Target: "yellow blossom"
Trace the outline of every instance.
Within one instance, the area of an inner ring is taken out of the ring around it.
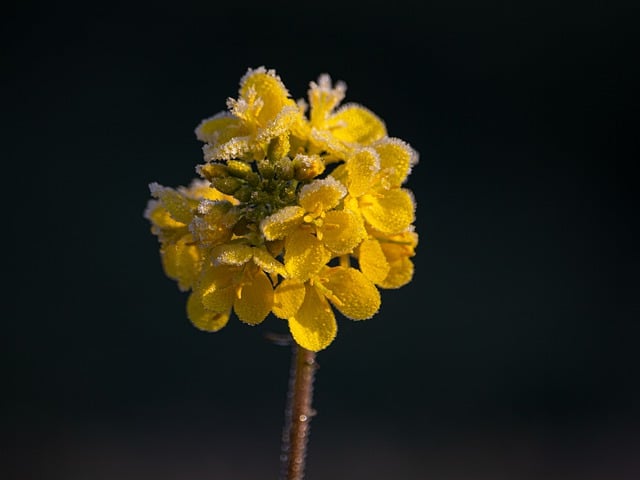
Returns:
[[[187,316],[196,328],[212,332],[222,329],[233,314],[244,323],[256,326],[272,313],[287,322],[294,341],[306,349],[316,351],[326,348],[338,333],[334,308],[351,320],[369,319],[379,311],[381,299],[378,288],[399,288],[412,280],[414,269],[412,258],[419,238],[414,230],[415,204],[412,193],[404,186],[418,155],[405,141],[388,137],[384,122],[367,108],[351,103],[340,106],[347,90],[343,81],[334,85],[325,73],[309,85],[309,117],[303,100],[294,101],[276,72],[261,67],[248,70],[241,80],[237,99],[227,99],[227,110],[201,122],[196,129],[197,138],[204,142],[205,163],[195,169],[204,180],[176,189],[151,184],[152,199],[144,213],[159,240],[162,264],[167,276],[177,281],[180,290],[191,291],[187,300]]]
[[[353,268],[340,266],[338,267],[325,267],[316,275],[304,283],[293,280],[285,280],[276,288],[273,312],[280,317],[288,320],[291,333],[298,344],[309,350],[316,351],[326,348],[333,340],[337,332],[336,320],[330,303],[349,319],[356,320],[370,319],[380,308],[380,295],[374,284],[359,271]]]
[[[343,82],[339,82],[333,88],[330,75],[324,74],[319,77],[318,82],[311,82],[308,94],[310,106],[309,137],[312,144],[317,150],[324,150],[340,158],[346,155],[355,148],[368,145],[386,136],[387,132],[383,121],[372,112],[363,106],[353,103],[337,108],[345,96],[346,86]]]
[[[222,112],[201,122],[196,129],[196,137],[206,143],[204,150],[206,160],[227,160],[238,158],[258,159],[264,156],[271,140],[287,132],[287,130],[302,122],[301,115],[297,105],[289,96],[289,92],[274,71],[260,67],[254,70],[249,69],[240,81],[239,99],[229,99],[227,103],[230,112]]]
[[[354,248],[363,240],[366,234],[362,220],[350,210],[335,209],[347,192],[342,184],[330,176],[321,180],[316,180],[301,189],[298,197],[299,205],[287,207],[264,219],[259,226],[266,240],[285,239],[285,265],[290,277],[304,281],[315,273],[335,255],[343,255],[353,252]]]

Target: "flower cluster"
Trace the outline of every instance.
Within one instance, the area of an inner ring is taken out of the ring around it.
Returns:
[[[188,187],[171,188],[150,184],[152,197],[145,214],[158,238],[163,268],[182,290],[191,291],[187,303],[187,316],[197,328],[213,332],[225,327],[233,310],[241,321],[256,326],[271,313],[287,321],[295,342],[309,350],[318,351],[328,346],[336,336],[337,326],[333,306],[346,317],[357,321],[370,318],[379,310],[381,300],[378,288],[400,288],[414,276],[412,258],[418,239],[413,227],[415,207],[412,193],[403,186],[418,155],[406,142],[388,136],[383,121],[366,108],[355,104],[340,105],[347,87],[340,81],[334,86],[326,73],[310,84],[307,103],[303,100],[294,101],[276,73],[263,67],[249,70],[241,80],[238,99],[227,99],[228,110],[202,121],[196,129],[196,137],[204,143],[204,163],[195,168],[200,177]]]

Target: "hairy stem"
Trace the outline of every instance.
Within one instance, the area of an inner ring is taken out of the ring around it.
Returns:
[[[296,345],[290,373],[290,379],[282,441],[280,480],[303,480],[304,476],[307,445],[311,419],[315,412],[312,408],[313,386],[315,371],[317,367],[315,358],[317,353],[305,349]]]

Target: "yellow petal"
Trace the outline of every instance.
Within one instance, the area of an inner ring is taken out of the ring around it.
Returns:
[[[378,283],[381,288],[390,289],[397,289],[409,283],[412,279],[414,271],[414,266],[412,261],[407,257],[403,257],[390,262],[390,270],[388,275],[383,281]]]
[[[337,300],[330,298],[338,310],[347,317],[354,320],[361,320],[370,318],[378,311],[381,302],[380,295],[374,284],[359,271],[353,268],[341,267],[333,267],[327,274],[322,283],[333,295]]]
[[[223,328],[228,323],[230,311],[222,312],[213,312],[205,309],[200,296],[197,292],[192,292],[187,301],[187,315],[192,324],[197,328],[204,331],[215,332]]]
[[[276,117],[283,107],[289,105],[295,106],[295,102],[289,98],[289,93],[279,77],[274,70],[266,70],[263,66],[256,69],[249,69],[241,80],[240,97],[245,99],[250,96],[252,89],[255,93],[255,96],[261,100],[263,104],[258,114],[257,119],[262,125],[266,125],[268,121]]]
[[[374,148],[378,152],[380,160],[380,166],[386,181],[390,187],[399,187],[406,179],[410,172],[412,166],[417,163],[417,154],[408,144],[397,138],[385,138],[375,143]]]
[[[299,203],[307,212],[324,211],[329,210],[337,206],[341,199],[346,195],[347,191],[343,185],[332,177],[330,176],[324,179],[314,181],[302,187],[299,196]]]
[[[273,288],[271,282],[263,271],[256,268],[255,273],[245,276],[245,280],[242,284],[242,289],[234,301],[234,310],[240,320],[251,325],[255,325],[262,322],[270,312],[273,306]]]
[[[352,149],[347,146],[336,138],[329,131],[311,127],[309,134],[309,139],[317,152],[316,153],[324,151],[328,152],[340,158],[347,156]]]
[[[319,271],[330,259],[331,255],[327,249],[323,246],[321,241],[305,230],[301,229],[291,234],[286,240],[284,259],[288,277],[303,282]]]
[[[310,88],[308,92],[310,107],[310,119],[313,126],[323,127],[325,122],[329,115],[334,109],[344,98],[346,89],[346,85],[342,82],[338,82],[333,89],[330,76],[324,73],[318,77],[318,82],[310,82]]]
[[[333,210],[326,214],[323,225],[319,229],[322,233],[322,241],[326,247],[336,254],[340,255],[350,253],[359,245],[366,235],[364,224],[361,217],[355,213],[348,210],[339,211]]]
[[[209,310],[219,312],[230,310],[233,304],[236,292],[236,280],[242,270],[238,267],[223,265],[208,267],[199,280],[196,290],[201,293],[203,306]]]
[[[289,206],[281,209],[261,221],[260,228],[266,240],[274,240],[283,238],[287,236],[293,231],[302,223],[304,214],[304,209],[298,206]]]
[[[387,277],[391,268],[387,260],[380,244],[377,240],[370,239],[363,241],[359,248],[358,262],[360,269],[365,276],[375,283],[379,284],[381,282]]]
[[[253,255],[253,248],[249,245],[237,243],[231,243],[222,245],[221,245],[213,249],[212,254],[214,261],[221,264],[238,266],[243,265],[251,259]]]
[[[193,239],[190,235],[186,235],[174,243],[166,244],[162,246],[160,250],[163,268],[167,276],[177,281],[180,290],[185,291],[191,288],[196,282],[201,270],[201,256],[197,247],[192,244]]]
[[[359,105],[353,104],[342,106],[335,114],[331,116],[327,122],[327,128],[332,129],[333,136],[339,140],[350,143],[358,143],[363,145],[367,145],[386,136],[386,128],[382,120],[369,110]]]
[[[305,287],[303,283],[293,280],[285,279],[279,284],[274,293],[274,298],[273,313],[280,318],[287,319],[294,316],[298,311],[305,297]]]
[[[153,196],[157,198],[173,219],[184,224],[189,224],[193,218],[195,208],[198,204],[193,200],[188,198],[183,194],[171,188],[162,186],[155,182],[148,185]]]
[[[368,223],[377,230],[386,233],[394,233],[406,230],[415,219],[414,211],[415,207],[413,198],[409,191],[404,189],[395,188],[387,191],[383,191],[379,192],[375,195],[366,194],[361,198],[359,203],[362,214]]]
[[[196,127],[195,132],[196,136],[200,141],[208,143],[217,144],[227,142],[237,131],[239,127],[239,119],[226,112],[222,112],[204,120]]]
[[[154,226],[163,229],[174,229],[184,227],[184,223],[174,220],[169,213],[158,200],[149,200],[144,215]]]
[[[308,350],[317,351],[324,349],[332,342],[336,335],[337,331],[337,326],[334,314],[326,299],[318,293],[314,287],[306,286],[306,292],[304,300],[296,315],[293,317],[289,318],[289,328],[294,339],[299,345]]]
[[[380,160],[376,151],[370,148],[363,148],[349,158],[346,164],[346,171],[348,175],[348,185],[349,192],[352,196],[359,197],[368,191],[373,184],[380,169]]]
[[[253,259],[254,263],[267,273],[278,274],[282,276],[286,276],[286,270],[283,264],[277,260],[264,248],[253,248]]]

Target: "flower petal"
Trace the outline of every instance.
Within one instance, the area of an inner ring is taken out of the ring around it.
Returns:
[[[234,302],[236,291],[236,279],[242,270],[238,267],[223,265],[209,267],[204,273],[199,281],[196,289],[200,292],[202,298],[202,302],[205,308],[211,311],[221,312],[230,310]]]
[[[310,87],[308,93],[310,108],[310,119],[312,125],[322,127],[329,115],[334,109],[344,98],[346,90],[346,83],[338,81],[335,87],[332,87],[331,77],[327,74],[323,74],[318,77],[318,82],[310,82]]]
[[[335,267],[330,269],[326,277],[322,281],[323,286],[330,290],[334,298],[329,298],[339,311],[347,317],[353,320],[362,320],[370,318],[378,311],[381,302],[380,295],[374,284],[359,271],[353,268],[343,267]]]
[[[165,273],[168,277],[177,281],[180,290],[185,291],[191,288],[195,284],[200,273],[201,265],[201,257],[200,252],[196,246],[192,244],[193,238],[189,235],[185,235],[174,243],[169,243],[162,246],[160,250],[162,263]]]
[[[212,254],[214,262],[227,265],[234,265],[238,266],[246,264],[253,256],[253,248],[249,245],[238,243],[230,243],[221,245],[213,249]]]
[[[289,319],[289,328],[294,339],[299,345],[308,350],[317,351],[324,349],[332,342],[337,333],[337,325],[334,314],[329,304],[325,298],[319,294],[315,288],[307,285],[305,297],[303,302],[296,315]]]
[[[267,273],[271,273],[278,274],[282,276],[286,276],[286,270],[283,264],[277,260],[264,248],[253,248],[253,259],[254,263]]]
[[[405,189],[394,188],[390,190],[380,192],[376,195],[365,195],[361,198],[359,203],[361,211],[367,222],[377,230],[386,233],[396,233],[407,229],[415,218],[415,207],[413,198],[409,191]]]
[[[274,293],[274,298],[273,313],[280,318],[284,319],[288,319],[296,315],[305,297],[305,287],[303,283],[293,280],[285,279],[279,284]]]
[[[152,195],[159,200],[162,205],[168,212],[173,219],[184,224],[189,224],[193,218],[195,209],[198,203],[186,196],[186,195],[168,187],[164,187],[153,181],[149,186]]]
[[[406,179],[410,172],[412,166],[417,163],[417,154],[408,144],[401,140],[396,138],[385,138],[375,143],[374,148],[378,152],[380,159],[380,166],[385,174],[385,179],[390,187],[399,187]]]
[[[372,281],[377,284],[383,281],[387,276],[391,268],[386,258],[383,250],[380,244],[377,240],[369,239],[364,241],[363,241],[359,248],[358,262],[360,269],[365,276]]]
[[[221,329],[227,324],[230,315],[230,311],[222,312],[214,312],[206,309],[202,302],[201,296],[197,292],[192,292],[187,301],[187,315],[192,324],[197,328],[204,331],[213,332],[219,331]]]
[[[304,214],[304,209],[298,206],[290,206],[280,209],[275,213],[263,219],[260,224],[260,228],[266,240],[274,240],[283,238],[287,236],[293,231],[302,223]]]
[[[240,120],[227,112],[220,112],[212,117],[202,120],[200,124],[196,127],[195,133],[197,138],[203,142],[214,144],[224,143],[231,139],[237,132],[240,125]]]
[[[264,320],[271,310],[273,306],[273,288],[271,282],[262,270],[256,268],[255,272],[251,275],[246,275],[239,294],[234,301],[234,310],[240,320],[246,323],[253,325],[259,324]]]
[[[414,272],[414,266],[412,261],[407,257],[403,257],[398,259],[397,259],[390,262],[390,271],[386,278],[377,284],[382,288],[389,289],[397,289],[407,284],[412,280]]]
[[[286,240],[284,259],[289,278],[292,278],[302,282],[306,281],[312,275],[316,273],[328,262],[331,257],[330,253],[314,235],[305,230],[301,229],[291,234]]]
[[[334,253],[340,255],[350,253],[359,245],[366,235],[366,231],[361,217],[352,211],[346,210],[332,210],[326,214],[323,225],[318,229],[321,232],[323,244]]]
[[[331,129],[334,137],[344,142],[367,145],[386,136],[387,132],[383,121],[372,112],[364,107],[356,104],[347,104],[336,111],[336,113],[329,118],[326,124],[327,128]]]
[[[376,151],[370,148],[363,148],[349,158],[345,166],[348,177],[348,187],[350,195],[358,197],[370,190],[380,169],[380,160]]]
[[[299,196],[299,203],[307,212],[324,211],[329,210],[337,206],[341,199],[346,195],[347,191],[345,187],[333,177],[330,176],[324,179],[314,181],[302,187]]]
[[[274,70],[266,70],[263,66],[256,69],[249,69],[241,80],[240,97],[245,99],[250,97],[252,89],[255,93],[255,97],[260,99],[264,103],[257,116],[258,122],[263,126],[276,117],[283,107],[290,105],[295,106],[295,102],[289,98],[289,93],[279,77]]]

